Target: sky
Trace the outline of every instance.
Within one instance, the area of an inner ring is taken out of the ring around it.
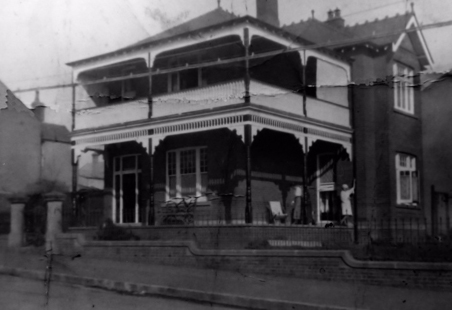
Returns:
[[[218,0],[0,0],[0,79],[12,90],[68,83],[71,83],[71,70],[65,63],[114,50],[128,45],[162,31],[161,25],[151,13],[158,10],[172,19],[183,18],[190,19],[205,13],[217,7]],[[425,25],[452,19],[452,1],[436,0],[379,0],[279,0],[279,17],[282,24],[287,24],[311,17],[312,9],[317,20],[326,20],[328,10],[340,8],[347,26],[403,13],[410,9],[413,2],[418,21]],[[438,72],[452,69],[452,26],[425,31],[424,34],[435,63],[433,69]],[[256,16],[256,0],[221,0],[221,7],[240,16],[247,15]],[[34,98],[34,93],[23,93],[18,95],[28,106]],[[47,92],[48,104],[57,106],[56,97]]]

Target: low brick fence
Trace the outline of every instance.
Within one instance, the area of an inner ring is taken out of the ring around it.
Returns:
[[[77,234],[64,234],[59,236],[58,241],[59,247],[63,254],[69,255],[80,254],[86,258],[94,258],[111,259],[123,261],[203,268],[229,270],[246,273],[267,274],[282,276],[298,277],[334,281],[349,281],[375,285],[448,290],[452,290],[452,263],[422,263],[358,261],[348,251],[340,250],[291,250],[287,249],[275,250],[229,250],[201,249],[192,241],[85,241],[83,235]]]
[[[353,244],[353,230],[343,227],[326,229],[322,227],[303,225],[296,226],[254,225],[220,225],[218,226],[155,226],[129,227],[126,229],[139,236],[141,240],[153,240],[172,241],[176,240],[185,241],[194,241],[200,248],[207,249],[243,249],[262,248],[267,245],[276,246],[282,246],[326,248],[347,248]],[[94,239],[96,232],[96,228],[88,229],[79,228],[77,229],[70,229],[69,232],[78,233],[82,233],[89,239]]]

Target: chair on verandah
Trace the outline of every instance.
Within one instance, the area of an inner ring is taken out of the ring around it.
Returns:
[[[282,209],[281,203],[278,201],[269,201],[269,208],[275,225],[279,225],[280,224],[282,219],[287,219],[285,218],[289,215],[283,212]]]

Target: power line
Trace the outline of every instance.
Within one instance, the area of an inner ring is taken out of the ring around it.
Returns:
[[[377,35],[368,36],[357,39],[356,38],[341,40],[325,43],[315,44],[299,47],[282,49],[264,53],[256,54],[247,57],[243,56],[233,58],[224,60],[210,61],[196,64],[180,66],[168,69],[160,70],[158,69],[152,72],[151,75],[167,74],[189,69],[194,69],[213,66],[223,64],[229,64],[242,61],[269,57],[297,51],[301,51],[325,48],[331,48],[368,42],[369,41],[390,36],[401,35],[401,34],[444,27],[452,25],[452,20],[440,22],[411,28],[393,32]],[[78,83],[82,85],[89,85],[110,82],[147,77],[149,76],[149,73],[142,73],[138,74],[133,74],[111,78],[106,78],[83,83]],[[45,89],[65,87],[71,86],[76,84],[68,84],[64,85],[47,86]],[[17,92],[36,90],[44,88],[32,88],[34,89],[18,90]]]
[[[385,4],[368,9],[355,12],[350,13],[345,15],[342,15],[342,17],[346,17],[367,12],[377,10],[386,7],[392,6],[398,4],[404,3],[406,0],[401,0],[394,2],[393,2],[386,4]]]
[[[151,73],[153,75],[174,73],[186,69],[194,69],[212,66],[222,64],[228,64],[243,61],[248,59],[250,60],[269,57],[291,52],[317,49],[324,48],[330,48],[363,43],[373,40],[390,36],[400,35],[406,33],[443,27],[452,25],[452,20],[448,21],[431,24],[415,27],[401,31],[399,31],[383,34],[364,37],[358,39],[354,38],[350,39],[340,40],[333,42],[316,44],[300,47],[283,49],[259,54],[255,54],[247,57],[245,56],[238,57],[226,60],[220,60],[176,67],[169,69],[161,70],[157,70]],[[143,73],[141,74],[133,74],[126,76],[111,78],[101,79],[80,84],[84,85],[89,85],[137,78],[145,77],[149,76],[149,73]]]

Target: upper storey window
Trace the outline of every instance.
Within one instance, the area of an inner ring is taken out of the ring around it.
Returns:
[[[394,86],[394,108],[401,111],[411,114],[414,114],[414,102],[413,77],[414,73],[412,69],[398,63],[393,64]]]

